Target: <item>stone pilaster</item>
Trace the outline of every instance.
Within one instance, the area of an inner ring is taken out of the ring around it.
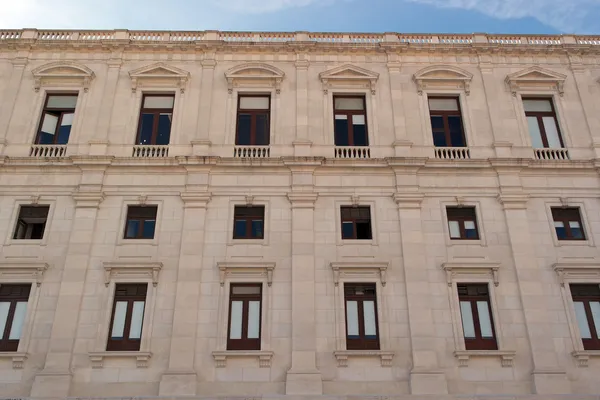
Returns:
[[[481,74],[486,104],[487,115],[490,121],[491,131],[493,138],[493,146],[497,157],[505,158],[506,157],[511,157],[511,150],[512,144],[503,127],[500,110],[501,106],[498,98],[504,94],[498,91],[502,88],[498,82],[503,82],[497,79],[494,75],[490,57],[482,55],[480,55],[479,67]]]
[[[394,135],[395,139],[393,144],[396,157],[406,157],[410,155],[410,150],[412,143],[407,136],[405,112],[404,108],[403,99],[401,64],[399,60],[399,56],[391,53],[388,57],[388,61],[387,65],[389,74],[390,83],[389,88],[390,88],[392,112]]]
[[[6,138],[9,124],[20,88],[24,71],[27,64],[27,58],[17,58],[12,61],[12,71],[7,86],[2,94],[2,101],[0,105],[0,141]],[[33,87],[31,89],[33,93]]]
[[[309,139],[309,117],[308,112],[309,108],[308,99],[308,74],[309,62],[306,58],[306,54],[298,54],[295,64],[296,68],[296,137],[294,141],[294,156],[310,156],[310,148],[312,143]]]
[[[109,128],[111,125],[111,120],[115,98],[116,90],[119,78],[120,71],[122,63],[120,57],[112,59],[107,62],[108,69],[105,81],[99,109],[96,114],[97,123],[93,138],[96,141],[108,142]]]
[[[202,76],[199,108],[197,113],[198,117],[196,124],[197,129],[199,134],[198,138],[204,141],[208,141],[210,136],[211,110],[214,79],[214,71],[217,63],[214,58],[202,60]]]
[[[581,64],[580,60],[575,60],[571,55],[571,69],[586,121],[586,125],[591,135],[592,143],[596,158],[600,158],[600,118],[597,111],[600,106],[600,100],[597,99],[597,95],[600,91],[597,87],[599,82],[594,82],[595,77],[591,75],[590,71]]]

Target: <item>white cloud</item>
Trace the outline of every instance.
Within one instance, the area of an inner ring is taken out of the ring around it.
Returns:
[[[598,29],[600,23],[596,20],[600,12],[600,0],[405,0],[410,2],[433,5],[442,8],[457,8],[477,11],[495,18],[506,19],[530,17],[563,32],[584,31]]]
[[[302,7],[310,5],[323,3],[323,0],[212,0],[217,4],[222,7],[238,12],[257,13],[277,11],[282,9],[294,7]]]

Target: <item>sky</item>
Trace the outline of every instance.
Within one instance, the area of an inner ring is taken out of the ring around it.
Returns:
[[[181,30],[287,31],[441,33],[533,33],[546,34],[561,33],[600,34],[600,0],[166,0],[2,0],[3,6],[0,15],[0,29],[19,28],[72,29],[105,29],[124,28],[128,29]]]

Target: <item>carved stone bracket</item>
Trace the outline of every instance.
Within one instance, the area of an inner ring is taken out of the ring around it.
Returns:
[[[153,354],[151,352],[131,351],[106,351],[104,352],[94,352],[88,353],[92,368],[96,369],[103,368],[104,364],[104,360],[107,358],[117,358],[119,359],[128,358],[132,359],[135,358],[137,368],[147,368],[148,366],[149,360]]]
[[[500,359],[502,367],[513,367],[514,358],[517,352],[510,350],[464,350],[462,351],[455,351],[454,354],[458,361],[460,367],[468,367],[470,359],[474,357],[497,357]]]
[[[218,368],[222,368],[226,367],[227,359],[230,358],[257,358],[259,362],[259,368],[269,368],[274,354],[272,351],[213,351],[212,355],[215,362],[215,366]]]
[[[335,286],[338,286],[341,279],[348,278],[356,278],[360,277],[365,279],[378,278],[383,286],[385,287],[387,282],[387,270],[389,263],[387,262],[379,262],[368,261],[364,262],[332,262],[330,265],[333,271],[334,282]]]
[[[8,261],[4,260],[0,262],[0,279],[7,281],[14,281],[19,280],[35,282],[38,287],[41,285],[44,275],[49,266],[47,263],[41,262]]]
[[[273,279],[273,272],[276,265],[274,262],[218,262],[217,266],[219,270],[220,278],[220,285],[223,287],[227,278],[230,277],[241,277],[253,279],[257,278],[261,279],[266,277],[267,283],[269,287],[272,285]]]
[[[594,282],[600,281],[600,260],[594,260],[592,261],[582,261],[560,262],[553,264],[553,270],[557,273],[559,282],[562,287],[564,287],[566,282],[573,280],[578,280]]]
[[[24,352],[0,352],[0,359],[7,359],[5,358],[11,359],[12,363],[12,368],[15,369],[22,369],[24,366],[24,364],[28,357],[28,354]]]
[[[600,350],[584,350],[582,351],[574,351],[573,350],[572,355],[576,360],[577,366],[580,367],[588,367],[590,358],[600,358]]]
[[[451,262],[443,263],[442,267],[446,273],[446,278],[448,286],[452,286],[453,281],[459,278],[464,277],[489,279],[491,277],[495,286],[499,286],[499,268],[500,264],[495,262],[479,261],[466,260],[461,262]]]
[[[112,278],[141,278],[150,279],[154,287],[158,285],[159,273],[163,266],[162,262],[132,261],[118,261],[114,262],[104,262],[104,281],[107,288]]]
[[[349,358],[360,357],[362,358],[367,357],[380,357],[380,362],[382,367],[391,367],[394,355],[394,351],[370,350],[342,350],[340,351],[334,351],[334,355],[337,361],[338,367],[347,367]]]

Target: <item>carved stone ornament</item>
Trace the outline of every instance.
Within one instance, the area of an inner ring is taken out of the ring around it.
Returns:
[[[184,93],[188,81],[190,77],[190,72],[159,62],[128,72],[131,80],[131,88],[133,93],[137,92],[138,87],[142,87],[146,86],[151,87],[164,87],[179,88],[181,93]]]
[[[470,94],[470,86],[473,76],[470,72],[457,67],[445,65],[425,67],[413,75],[413,79],[416,84],[418,94],[422,95],[423,91],[429,89],[452,89],[463,90],[467,96]]]
[[[351,64],[344,64],[344,65],[330,69],[320,73],[319,77],[322,83],[323,93],[327,95],[329,88],[355,88],[359,87],[368,89],[374,96],[376,93],[376,85],[380,74]]]
[[[50,267],[47,263],[43,262],[15,261],[0,261],[0,278],[5,281],[8,280],[20,280],[24,282],[35,282],[38,287],[42,284],[45,271]]]
[[[446,276],[448,287],[452,286],[452,282],[461,278],[492,279],[495,286],[499,286],[499,270],[500,264],[495,262],[472,260],[465,260],[463,261],[458,261],[443,263],[441,268],[446,272]]]
[[[379,279],[383,287],[385,287],[387,282],[387,270],[389,263],[387,262],[376,262],[370,261],[360,262],[332,262],[330,265],[333,271],[334,279],[334,283],[336,287],[339,286],[339,281],[348,278],[358,278],[367,280],[372,279]]]
[[[580,260],[574,259],[576,260],[570,260],[558,262],[552,266],[558,277],[559,284],[564,287],[567,282],[575,280],[576,281],[583,281],[596,282],[600,281],[600,259],[584,259]]]
[[[159,273],[163,266],[162,262],[136,261],[116,261],[114,262],[104,262],[104,278],[105,286],[108,286],[111,280],[115,278],[140,279],[150,279],[154,287],[158,285]]]
[[[538,66],[534,66],[508,75],[506,76],[505,82],[512,95],[516,96],[517,92],[525,90],[532,91],[537,91],[541,90],[546,91],[557,91],[561,97],[564,93],[564,83],[567,76]]]
[[[273,272],[276,264],[272,262],[218,262],[217,266],[219,270],[220,278],[220,284],[223,288],[227,279],[232,277],[250,279],[266,279],[268,287],[272,286],[273,278]]]
[[[225,77],[227,81],[228,89],[228,93],[232,95],[234,87],[251,88],[266,88],[264,87],[274,88],[277,94],[280,94],[281,84],[284,78],[285,74],[281,69],[268,64],[255,62],[253,63],[245,63],[234,67],[225,72]]]
[[[34,81],[34,88],[37,93],[43,85],[64,86],[75,86],[82,87],[87,94],[91,81],[95,78],[95,74],[91,69],[84,65],[70,61],[60,61],[42,65],[32,70]]]

